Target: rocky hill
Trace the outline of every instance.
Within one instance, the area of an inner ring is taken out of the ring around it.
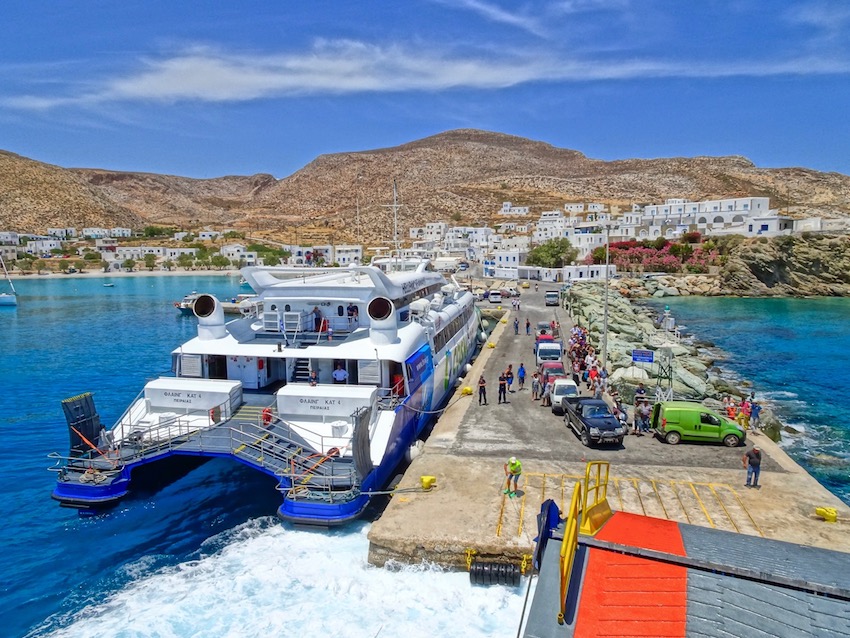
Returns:
[[[759,169],[743,157],[708,157],[611,161],[593,160],[574,150],[557,148],[545,143],[503,134],[467,129],[447,132],[392,148],[323,155],[295,173],[279,181],[270,175],[232,176],[205,180],[155,174],[116,172],[100,169],[62,169],[0,151],[0,228],[35,232],[50,226],[132,226],[169,223],[191,227],[213,224],[286,233],[305,224],[332,234],[337,241],[356,240],[369,244],[391,240],[393,219],[385,205],[392,201],[392,181],[396,179],[403,208],[399,215],[400,237],[407,237],[407,228],[442,219],[465,225],[491,224],[501,219],[495,214],[504,200],[530,207],[533,215],[571,201],[595,201],[618,205],[657,202],[669,197],[699,199],[750,195],[771,197],[771,206],[799,214],[839,217],[850,216],[850,176],[799,168]]]

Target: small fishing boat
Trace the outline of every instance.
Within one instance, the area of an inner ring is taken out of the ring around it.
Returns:
[[[5,262],[3,260],[1,255],[0,258],[0,265],[2,269],[10,290],[10,292],[0,292],[0,306],[17,306],[17,294],[9,274],[6,268]]]
[[[225,314],[235,315],[242,314],[243,302],[248,302],[256,298],[256,294],[252,293],[244,293],[220,302],[220,304]],[[181,314],[185,316],[193,316],[193,307],[195,302],[202,294],[195,291],[185,296],[181,301],[173,302],[174,307],[178,308]]]
[[[103,287],[114,287],[114,283],[102,283]]]

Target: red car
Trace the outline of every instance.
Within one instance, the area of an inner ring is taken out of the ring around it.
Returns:
[[[567,372],[562,362],[560,361],[544,361],[539,367],[538,372],[541,378],[544,379],[548,376],[549,379],[564,378],[568,378]]]

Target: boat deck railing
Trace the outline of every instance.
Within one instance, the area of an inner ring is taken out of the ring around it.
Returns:
[[[331,502],[350,498],[349,491],[356,488],[358,481],[354,465],[348,457],[342,459],[347,447],[329,447],[340,438],[312,431],[302,426],[296,430],[289,422],[258,411],[256,421],[240,419],[238,412],[233,417],[216,423],[216,416],[230,410],[229,402],[208,411],[196,411],[133,430],[128,437],[117,442],[108,449],[94,449],[81,456],[64,456],[54,452],[47,456],[56,462],[49,469],[58,473],[63,481],[74,478],[82,483],[99,483],[130,465],[176,452],[205,455],[230,455],[279,478],[282,491],[294,490],[300,495]],[[319,445],[307,445],[305,437],[309,437]],[[355,420],[363,417],[359,413],[352,416]],[[96,475],[98,479],[85,480],[91,475]]]

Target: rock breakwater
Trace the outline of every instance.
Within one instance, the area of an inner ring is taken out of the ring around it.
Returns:
[[[669,349],[672,356],[672,388],[674,397],[702,401],[709,407],[718,409],[723,396],[730,395],[738,400],[749,393],[749,384],[724,374],[717,365],[717,354],[696,338],[682,335],[676,330],[665,330],[658,309],[632,303],[619,289],[621,282],[612,280],[608,298],[607,366],[611,382],[625,400],[631,402],[638,383],[643,381],[651,395],[659,377],[660,348]],[[604,285],[597,283],[574,284],[564,301],[574,323],[588,329],[591,340],[601,350],[604,326]],[[762,413],[762,427],[774,441],[780,440],[783,424],[766,408]],[[655,363],[634,362],[632,356],[633,350],[651,350],[655,352]]]

